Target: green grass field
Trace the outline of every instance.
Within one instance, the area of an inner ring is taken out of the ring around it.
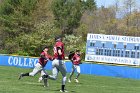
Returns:
[[[46,88],[45,86],[44,88],[42,83],[38,83],[38,79],[39,75],[37,75],[34,77],[25,77],[20,80],[18,80],[18,76],[22,71],[23,73],[32,71],[32,69],[25,69],[21,68],[13,67],[0,66],[0,93],[60,93],[59,91],[61,84],[61,75],[59,72],[59,76],[57,80],[55,81],[49,80],[49,84],[50,86]],[[75,83],[74,80],[70,83],[67,82],[66,87],[69,92],[70,93],[139,93],[140,91],[140,80],[125,79],[119,78],[105,77],[101,76],[89,75],[81,75],[79,79],[80,82],[79,83]],[[51,72],[48,73],[51,74]],[[68,75],[69,77],[69,74]]]

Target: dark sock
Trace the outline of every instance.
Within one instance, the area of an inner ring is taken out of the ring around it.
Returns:
[[[44,79],[48,78],[48,75],[43,75],[42,78]]]
[[[61,91],[64,91],[65,85],[62,85],[61,89],[63,90]]]
[[[22,74],[22,76],[29,76],[29,73],[24,73],[26,74]]]

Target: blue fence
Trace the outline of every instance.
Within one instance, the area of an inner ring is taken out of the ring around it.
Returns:
[[[114,77],[127,78],[136,79],[140,79],[140,68],[136,67],[122,66],[113,66],[102,64],[94,64],[84,63],[80,65],[81,67],[81,73],[84,74],[98,75],[103,76],[109,76]],[[38,58],[29,57],[15,56],[4,55],[0,55],[0,65],[5,66],[12,66],[26,68],[34,68],[34,65],[38,62]],[[71,66],[72,66],[71,62],[66,62],[67,72],[70,72],[71,70]],[[52,69],[51,61],[49,61],[46,67],[45,68],[45,69],[50,70]]]

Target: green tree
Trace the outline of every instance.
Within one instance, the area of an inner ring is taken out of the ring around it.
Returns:
[[[83,42],[82,36],[77,36],[77,37],[73,35],[65,35],[65,38],[63,39],[65,44],[66,54],[67,54],[71,51],[76,51],[74,50],[79,49],[80,50],[82,54],[82,58],[84,59],[85,51],[86,50],[85,45],[86,47],[85,42]],[[79,44],[79,42],[80,42],[80,43]]]
[[[30,16],[31,13],[34,8],[35,4],[36,4],[36,0],[6,0],[1,4],[0,13],[0,21],[2,25],[3,27],[4,25],[4,27],[3,31],[8,34],[7,35],[7,36],[13,38],[23,32],[28,33],[32,30],[33,26],[32,24],[32,20]]]
[[[96,9],[96,4],[95,0],[85,0],[87,1],[83,1],[84,6],[85,10],[89,10],[92,11]]]
[[[0,4],[0,50],[4,50],[0,52],[0,53],[15,54],[25,55],[32,56],[38,56],[42,48],[42,46],[46,45],[50,46],[50,49],[52,49],[54,42],[54,37],[57,35],[63,34],[64,38],[64,43],[67,39],[66,46],[66,52],[70,50],[71,48],[75,48],[76,47],[80,49],[84,52],[85,50],[85,46],[86,34],[88,31],[88,26],[84,23],[82,23],[81,18],[87,9],[88,13],[94,11],[94,0],[90,3],[86,2],[81,2],[81,0],[3,0]],[[69,34],[75,34],[74,36],[69,36]],[[72,37],[72,41],[68,40],[70,38]],[[78,44],[76,43],[80,42],[83,44]],[[69,48],[69,43],[71,43],[71,45]],[[77,41],[74,44],[73,41]]]
[[[60,28],[62,30],[62,34],[71,34],[73,33],[73,29],[77,28],[79,25],[79,24],[82,14],[81,8],[82,10],[82,4],[79,0],[75,0],[73,3],[72,0],[66,0],[68,1],[64,0],[54,0],[53,4],[52,5],[52,10],[56,21],[55,22],[56,26]]]
[[[34,25],[33,25],[34,23],[31,16],[32,13],[35,8],[35,6],[37,2],[37,0],[3,0],[1,4],[0,5],[1,6],[0,9],[0,26],[2,35],[4,35],[6,36],[2,38],[3,42],[2,43],[3,49],[7,50],[7,53],[12,53],[19,49],[19,45],[16,39],[18,36],[23,35],[26,33],[32,33],[30,32],[34,30]]]

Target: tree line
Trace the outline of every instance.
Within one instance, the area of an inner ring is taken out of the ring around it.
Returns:
[[[103,6],[99,7],[97,7],[95,0],[0,0],[0,53],[9,54],[15,54],[29,56],[38,56],[41,50],[42,50],[42,46],[47,45],[52,49],[53,48],[54,40],[55,36],[60,35],[63,37],[63,40],[65,44],[66,53],[67,53],[72,50],[79,49],[80,49],[84,57],[86,43],[86,39],[87,33],[105,34],[120,35],[139,36],[140,34],[140,10],[134,8],[136,3],[135,0],[124,0],[123,4],[123,8],[119,6],[119,0],[115,0],[117,1],[112,6],[108,7]],[[52,53],[52,50],[49,52]]]

